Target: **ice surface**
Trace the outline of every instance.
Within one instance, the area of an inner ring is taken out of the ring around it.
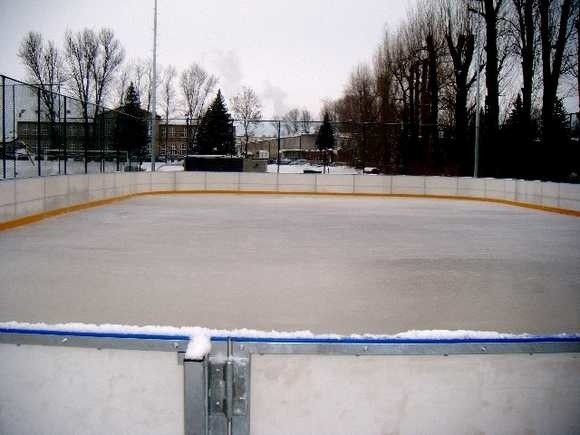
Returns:
[[[306,196],[164,195],[138,198],[63,216],[0,233],[0,321],[64,323],[202,325],[214,329],[309,330],[316,334],[393,334],[407,330],[476,330],[541,334],[580,331],[580,219],[497,204],[423,199],[310,197]]]

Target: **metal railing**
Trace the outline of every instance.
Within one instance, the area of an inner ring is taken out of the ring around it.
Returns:
[[[417,338],[406,339],[402,338],[304,337],[241,336],[218,335],[212,338],[212,351],[201,360],[189,360],[184,356],[190,337],[178,334],[105,332],[99,330],[71,331],[60,329],[21,328],[15,326],[0,328],[0,344],[9,345],[49,346],[106,349],[136,350],[148,352],[175,352],[178,363],[183,366],[184,430],[185,434],[208,435],[246,435],[250,434],[252,387],[252,358],[265,355],[285,355],[346,356],[402,357],[406,356],[439,357],[444,358],[454,355],[473,355],[483,359],[496,355],[511,356],[528,354],[531,361],[536,354],[571,354],[574,360],[580,351],[580,335],[490,337],[456,337],[425,339]]]
[[[119,129],[124,125],[134,123],[135,117],[123,112],[122,108],[114,109],[83,102],[76,98],[60,93],[58,85],[42,87],[20,81],[0,74],[0,178],[24,178],[36,176],[88,173],[99,173],[128,170],[138,166],[137,162],[144,160],[147,154],[147,142],[136,146],[121,140]]]

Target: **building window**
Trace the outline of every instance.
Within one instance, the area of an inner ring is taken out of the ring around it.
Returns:
[[[170,127],[169,128],[169,136],[171,137],[175,137],[175,128],[176,127],[172,126]]]

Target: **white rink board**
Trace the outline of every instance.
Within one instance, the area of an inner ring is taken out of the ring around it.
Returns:
[[[251,433],[255,435],[289,435],[312,434],[327,435],[438,434],[580,434],[580,357],[576,354],[529,355],[525,354],[504,355],[394,356],[355,356],[257,355],[252,356],[251,398]]]
[[[78,434],[183,434],[183,367],[178,365],[176,353],[59,347],[0,344],[0,433],[4,435],[29,434],[57,435]]]
[[[505,200],[580,211],[580,185],[549,183],[534,181],[445,177],[352,175],[338,174],[323,175],[301,174],[186,172],[138,172],[59,176],[13,180],[0,180],[0,222],[92,201],[109,199],[129,194],[155,192],[211,191],[248,192],[257,191],[286,193],[359,194],[416,195],[431,195],[447,197],[467,197],[501,201]]]

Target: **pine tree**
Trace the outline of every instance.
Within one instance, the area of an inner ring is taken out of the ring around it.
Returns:
[[[330,121],[329,113],[325,113],[323,123],[320,128],[316,140],[316,144],[319,150],[325,150],[334,149],[336,144],[334,134],[334,130]]]
[[[324,116],[323,123],[320,128],[316,140],[316,144],[319,150],[323,152],[323,156],[324,168],[323,170],[326,174],[327,156],[327,152],[335,148],[335,143],[334,130],[330,121],[330,117],[327,111]]]
[[[139,95],[132,81],[127,90],[125,100],[125,105],[119,108],[119,112],[116,115],[116,126],[114,134],[117,149],[127,151],[130,156],[135,158],[140,162],[144,161],[147,151],[147,127],[145,119],[146,113],[141,107]]]
[[[197,137],[197,145],[195,149],[196,153],[209,155],[213,154],[220,155],[230,155],[235,153],[235,145],[234,132],[231,117],[227,110],[223,97],[219,89],[216,97],[206,112],[201,120]]]

